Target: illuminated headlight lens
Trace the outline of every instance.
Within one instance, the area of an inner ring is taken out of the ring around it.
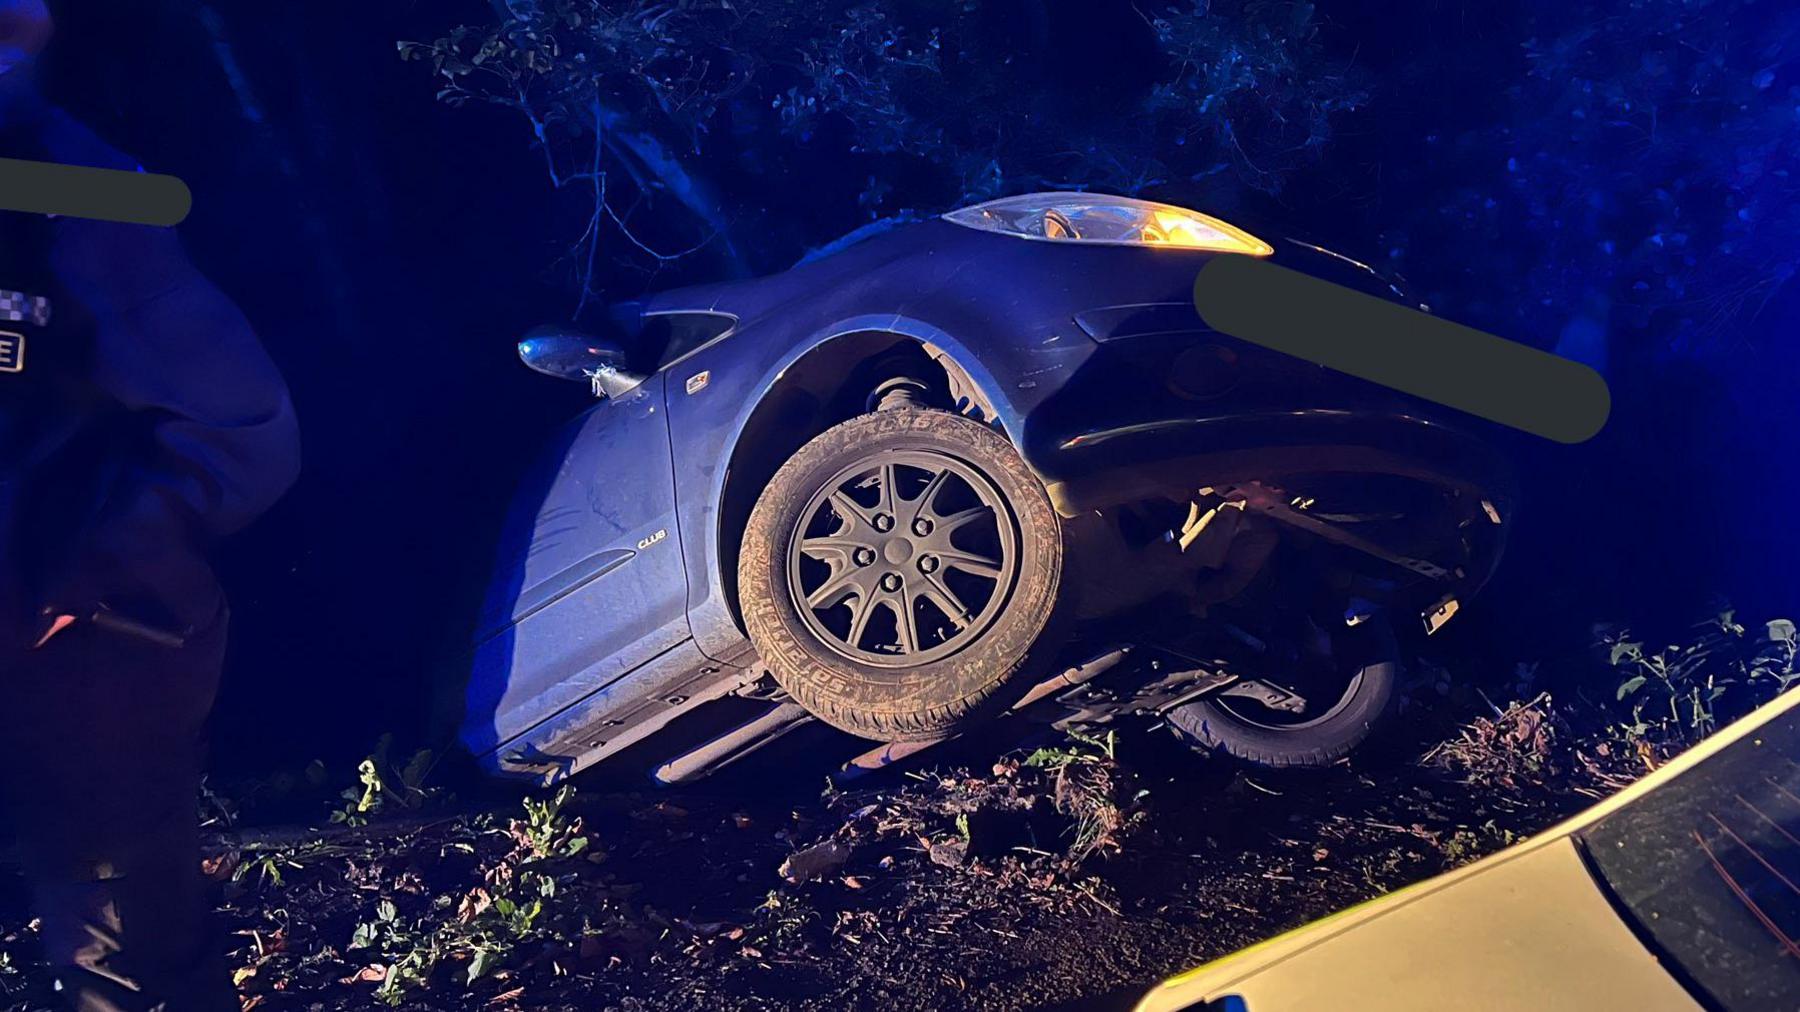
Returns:
[[[1199,212],[1167,204],[1104,194],[1052,192],[1008,197],[957,210],[944,215],[945,219],[965,226],[1038,240],[1172,247],[1259,256],[1270,256],[1274,249],[1264,241],[1228,223]]]

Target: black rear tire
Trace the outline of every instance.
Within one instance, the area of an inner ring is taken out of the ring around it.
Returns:
[[[1058,605],[1064,580],[1064,531],[1041,483],[1003,435],[975,421],[942,411],[902,407],[853,418],[814,438],[780,468],[758,499],[744,534],[739,565],[740,604],[751,640],[778,683],[813,714],[844,731],[881,741],[931,741],[952,735],[1015,701],[1048,668],[1060,646]]]
[[[1205,699],[1179,707],[1168,714],[1171,726],[1197,750],[1222,751],[1243,761],[1276,768],[1307,768],[1328,766],[1352,752],[1373,736],[1396,708],[1400,667],[1397,661],[1383,660],[1364,666],[1352,676],[1339,702],[1314,719],[1285,724],[1273,724],[1254,721],[1219,699]]]

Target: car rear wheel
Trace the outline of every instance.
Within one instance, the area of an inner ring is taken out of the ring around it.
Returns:
[[[851,419],[814,438],[782,466],[758,499],[744,536],[739,571],[740,602],[751,639],[782,688],[814,714],[845,731],[880,740],[931,740],[947,736],[1014,700],[1046,666],[1059,645],[1054,634],[1064,561],[1063,529],[1040,483],[1004,436],[977,422],[942,411],[901,407]]]
[[[1325,669],[1297,670],[1259,680],[1277,690],[1295,693],[1306,702],[1297,713],[1249,695],[1217,695],[1176,708],[1167,715],[1172,728],[1198,750],[1218,750],[1245,761],[1271,767],[1300,768],[1328,766],[1368,741],[1391,715],[1397,706],[1400,669],[1391,631],[1374,619],[1348,646],[1338,648],[1339,659]]]

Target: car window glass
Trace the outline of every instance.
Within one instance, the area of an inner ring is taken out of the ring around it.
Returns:
[[[1578,835],[1593,865],[1639,934],[1672,960],[1684,982],[1710,1000],[1707,1004],[1731,1011],[1800,1008],[1800,761],[1800,708],[1788,711],[1665,785],[1602,819]]]
[[[736,318],[728,314],[709,312],[683,312],[645,315],[640,333],[640,346],[645,361],[654,363],[657,368],[664,367],[727,332],[736,324]]]

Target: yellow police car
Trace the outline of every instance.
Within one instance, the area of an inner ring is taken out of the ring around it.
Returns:
[[[1800,1009],[1800,693],[1790,692],[1735,723],[1631,787],[1562,824],[1474,864],[1351,909],[1170,979],[1141,999],[1138,1012],[1485,1012],[1489,1010],[1593,1010],[1765,1012]]]

